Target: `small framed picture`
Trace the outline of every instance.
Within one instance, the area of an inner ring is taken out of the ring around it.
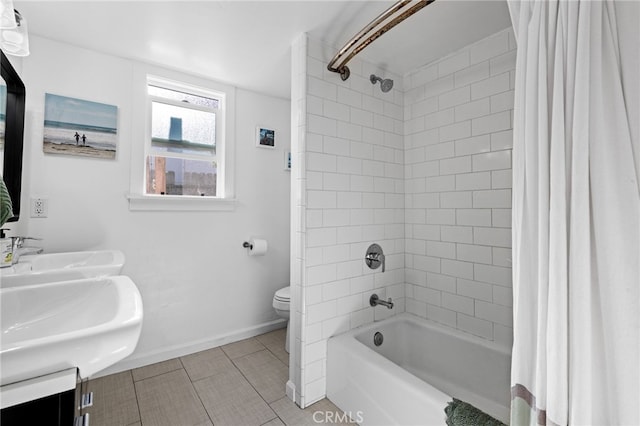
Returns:
[[[284,154],[284,170],[287,171],[291,171],[291,164],[292,166],[291,157],[291,152],[289,151],[285,151]]]
[[[257,126],[256,131],[256,146],[258,147],[274,149],[275,147],[275,130],[267,127],[261,126]]]

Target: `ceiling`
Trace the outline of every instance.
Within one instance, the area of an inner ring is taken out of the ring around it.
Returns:
[[[307,32],[310,36],[340,47],[395,1],[326,0],[322,1],[301,0],[295,1],[179,1],[51,1],[14,0],[15,6],[27,20],[30,33],[63,42],[122,57],[146,62],[198,75],[277,97],[290,98],[290,45],[298,34]],[[402,23],[366,48],[360,55],[383,68],[401,75],[509,26],[510,22],[506,0],[438,0]]]

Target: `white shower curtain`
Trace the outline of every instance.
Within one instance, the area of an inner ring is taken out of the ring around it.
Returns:
[[[640,425],[640,403],[639,380],[640,193],[628,120],[639,119],[627,115],[624,96],[640,96],[636,93],[626,93],[622,84],[615,12],[612,1],[541,0],[509,2],[518,47],[515,88],[513,168],[514,177],[513,204],[514,339],[512,369],[512,425]]]

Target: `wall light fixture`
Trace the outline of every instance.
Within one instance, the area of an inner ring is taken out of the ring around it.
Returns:
[[[29,55],[29,42],[28,37],[27,22],[18,11],[14,9],[12,0],[0,0],[0,47],[4,53],[16,56],[25,56]]]
[[[0,29],[12,29],[16,28],[17,24],[15,19],[13,1],[11,0],[0,0]]]

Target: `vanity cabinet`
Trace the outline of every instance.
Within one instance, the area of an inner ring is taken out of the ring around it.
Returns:
[[[67,426],[74,425],[74,419],[77,415],[76,404],[76,390],[71,390],[57,394],[48,396],[32,401],[27,402],[1,410],[0,422],[3,426],[34,425]]]
[[[69,369],[67,370],[1,387],[2,407],[0,411],[0,425],[7,426],[39,425],[44,426],[88,426],[88,414],[83,413],[83,404],[82,397],[87,381],[82,381],[77,373],[77,369]]]

